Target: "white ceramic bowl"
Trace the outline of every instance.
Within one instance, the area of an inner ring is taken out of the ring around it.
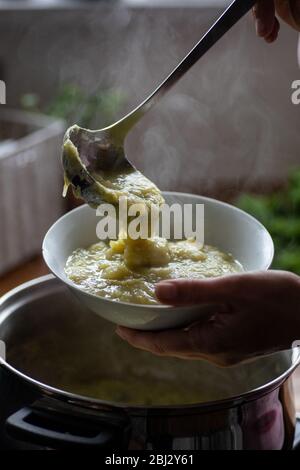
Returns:
[[[62,217],[50,228],[45,237],[43,244],[43,254],[45,261],[52,272],[60,279],[69,286],[83,304],[95,313],[112,322],[120,325],[142,330],[154,330],[177,327],[187,325],[212,312],[214,305],[205,305],[189,307],[171,307],[160,305],[141,305],[119,302],[99,297],[85,292],[71,281],[67,277],[63,270],[67,259],[74,249],[81,247],[87,247],[97,241],[96,232],[96,226],[99,220],[95,211],[85,204],[73,210]],[[233,255],[243,266],[246,271],[267,270],[272,262],[274,251],[272,239],[266,229],[253,217],[231,205],[213,199],[182,193],[165,192],[164,196],[167,203],[192,204],[204,204],[205,242]]]

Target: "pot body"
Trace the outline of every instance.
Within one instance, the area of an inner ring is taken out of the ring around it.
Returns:
[[[186,361],[154,357],[146,353],[134,350],[115,336],[111,325],[83,308],[63,284],[50,275],[22,286],[3,298],[0,307],[0,338],[6,342],[8,359],[0,361],[0,448],[65,448],[74,447],[114,449],[144,449],[158,451],[214,449],[273,449],[292,448],[294,435],[295,415],[290,376],[300,360],[297,350],[280,353],[229,369],[221,369],[201,361]]]

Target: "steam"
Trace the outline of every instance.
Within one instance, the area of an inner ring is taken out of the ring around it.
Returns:
[[[290,83],[286,69],[294,67],[295,54],[290,37],[293,33],[283,28],[279,42],[273,47],[256,38],[252,19],[250,15],[238,24],[193,68],[158,106],[150,112],[130,135],[127,148],[129,157],[142,171],[163,189],[201,193],[213,193],[221,185],[234,190],[254,187],[263,190],[268,185],[284,180],[290,168],[298,163],[298,155],[294,148],[300,146],[300,136],[296,123],[297,110],[290,107]],[[144,11],[138,20],[132,16],[131,23],[135,23],[134,38],[130,41],[135,44],[133,55],[127,50],[127,67],[132,71],[123,75],[124,67],[120,76],[137,91],[147,89],[139,95],[144,97],[172,69],[219,14],[216,10],[200,10],[199,15],[188,15],[188,24],[173,12],[172,20],[167,16],[150,15],[153,27],[150,33],[152,39],[149,43],[149,19]],[[133,104],[137,104],[140,98],[136,94],[136,100]],[[289,126],[283,124],[285,119]]]
[[[266,180],[285,178],[289,167],[297,164],[300,145],[297,107],[290,103],[290,83],[298,77],[295,57],[296,37],[291,30],[283,27],[278,44],[271,46],[256,38],[251,15],[247,16],[225,36],[136,127],[127,140],[127,154],[134,164],[163,189],[205,194],[213,191],[220,183],[234,187],[250,186],[259,182],[262,186]],[[116,120],[134,107],[150,93],[199,39],[217,17],[222,8],[134,9],[117,3],[106,7],[100,1],[99,6],[75,11],[52,12],[35,16],[29,27],[23,31],[16,58],[17,65],[30,64],[30,84],[27,77],[22,78],[27,89],[41,89],[48,97],[61,83],[76,82],[91,93],[100,87],[116,87],[128,98],[124,108],[115,112]],[[24,75],[21,70],[16,78],[11,77],[10,89],[14,89],[13,81]],[[42,84],[45,71],[48,75]]]

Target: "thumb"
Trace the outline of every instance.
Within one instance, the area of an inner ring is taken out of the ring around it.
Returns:
[[[240,295],[243,290],[241,284],[243,284],[245,275],[239,274],[234,274],[221,277],[201,280],[189,279],[181,279],[162,281],[156,285],[156,295],[159,301],[163,303],[176,306],[185,305],[192,305],[204,303],[221,303],[234,300],[234,298]]]

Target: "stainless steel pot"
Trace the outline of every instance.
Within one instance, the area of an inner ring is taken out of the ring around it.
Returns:
[[[291,448],[294,437],[295,415],[290,377],[300,361],[299,350],[281,352],[232,368],[222,369],[201,361],[188,361],[158,357],[133,349],[116,336],[112,325],[83,308],[64,285],[52,276],[46,276],[23,285],[3,297],[0,302],[0,339],[6,342],[7,360],[0,360],[0,448],[37,448],[95,447],[109,449],[187,450],[208,449],[274,449]]]

